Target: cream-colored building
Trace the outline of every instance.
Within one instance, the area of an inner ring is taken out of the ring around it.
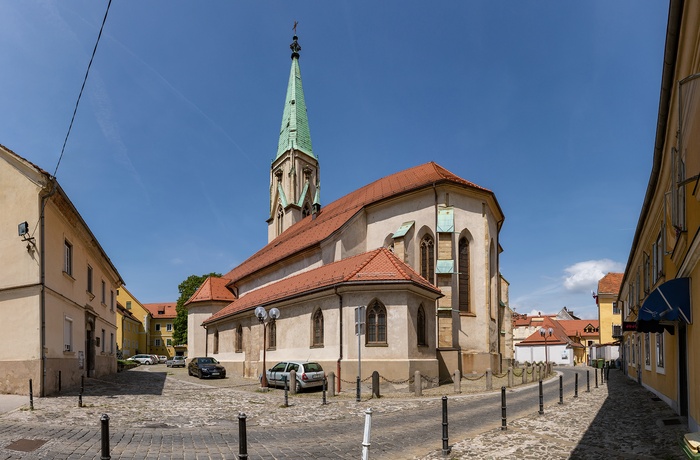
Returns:
[[[50,174],[4,147],[0,146],[0,219],[2,226],[0,233],[0,374],[0,393],[27,394],[31,378],[35,394],[43,396],[79,384],[81,376],[94,377],[116,372],[116,291],[123,283],[122,278],[62,188]]]
[[[137,329],[135,338],[131,333],[128,346],[120,345],[124,346],[123,357],[127,358],[137,354],[146,354],[150,353],[150,347],[152,316],[150,312],[142,303],[138,301],[126,287],[122,286],[117,292],[117,302],[121,305],[132,315],[134,319],[140,323],[140,326],[131,326]]]
[[[322,207],[320,197],[320,163],[312,147],[299,65],[298,41],[294,36],[291,70],[277,152],[270,169],[270,198],[267,224],[268,244],[219,280],[210,279],[188,302],[188,344],[191,356],[208,354],[227,364],[232,371],[255,377],[263,372],[262,360],[307,359],[318,361],[344,379],[354,381],[360,357],[363,380],[376,369],[383,377],[396,381],[407,381],[418,369],[432,381],[443,380],[458,369],[465,372],[501,369],[513,350],[503,350],[511,321],[507,321],[501,294],[502,280],[499,272],[500,230],[505,218],[493,192],[459,177],[432,161],[384,177]],[[254,314],[255,307],[278,308],[282,315],[264,331]],[[359,340],[355,333],[355,312],[357,307],[366,307],[361,318],[368,330]],[[216,290],[225,285],[229,297]]]
[[[689,428],[693,431],[700,429],[700,346],[700,328],[697,323],[700,316],[700,223],[700,25],[700,2],[670,0],[664,58],[659,64],[663,68],[655,143],[648,148],[653,154],[648,185],[623,278],[618,302],[622,304],[623,326],[623,368],[627,374],[650,390],[682,416],[687,416]]]

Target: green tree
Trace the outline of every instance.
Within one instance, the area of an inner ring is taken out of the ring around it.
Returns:
[[[178,345],[187,343],[187,308],[185,308],[185,304],[208,277],[221,277],[221,274],[212,272],[208,274],[200,276],[195,275],[191,275],[185,280],[179,284],[178,288],[180,295],[177,301],[176,308],[177,315],[173,323],[174,328],[173,335],[173,342]]]

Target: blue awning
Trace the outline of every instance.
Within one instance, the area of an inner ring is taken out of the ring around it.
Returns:
[[[690,278],[676,278],[662,284],[651,292],[644,301],[639,311],[638,318],[638,322],[658,321],[672,321],[683,320],[688,324],[692,324],[690,300]]]

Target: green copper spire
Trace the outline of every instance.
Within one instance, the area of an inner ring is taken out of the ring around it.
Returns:
[[[297,41],[298,37],[294,34],[293,43],[289,46],[292,50],[292,63],[286,96],[277,154],[275,160],[291,149],[299,150],[314,158],[311,141],[306,107],[302,85],[301,76],[298,59],[301,48]]]

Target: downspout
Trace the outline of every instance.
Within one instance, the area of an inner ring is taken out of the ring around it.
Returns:
[[[40,343],[40,351],[41,355],[40,366],[40,371],[41,375],[40,380],[40,397],[46,396],[45,383],[46,385],[46,358],[45,354],[46,334],[46,326],[45,322],[46,314],[46,300],[45,296],[46,286],[45,264],[46,266],[45,253],[45,215],[44,210],[49,198],[55,193],[57,188],[53,178],[49,175],[49,182],[52,186],[51,191],[42,197],[41,201],[40,218],[40,320],[41,324]]]
[[[341,362],[343,358],[343,312],[342,297],[337,291],[337,285],[334,289],[335,294],[339,299],[339,357],[336,364],[337,379],[336,380],[336,393],[340,393],[341,387]]]

